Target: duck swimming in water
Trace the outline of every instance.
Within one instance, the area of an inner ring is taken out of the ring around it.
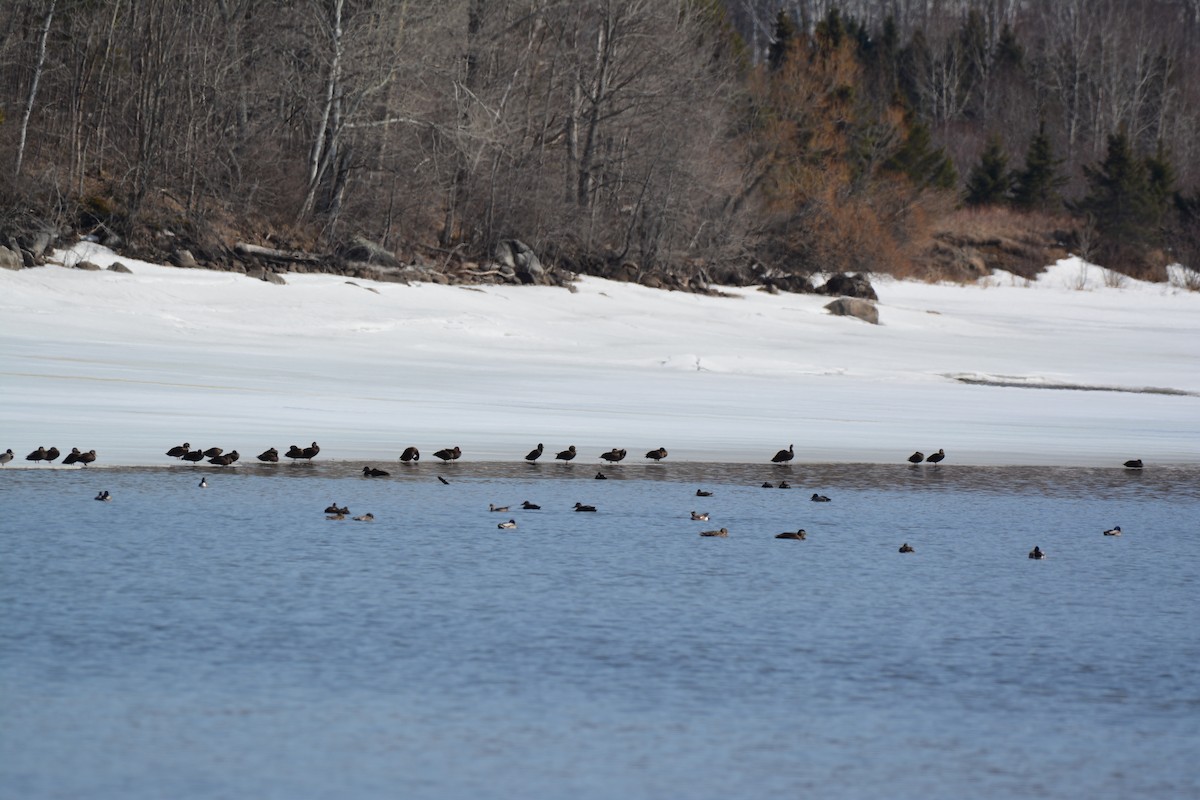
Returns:
[[[355,521],[374,521],[374,514],[369,512],[362,515],[356,516],[352,518]]]
[[[198,483],[198,487],[204,489],[204,488],[208,488],[208,484],[206,478],[202,478],[199,484]]]
[[[911,553],[916,551],[906,542],[901,545],[898,552],[901,553]]]
[[[364,466],[362,472],[365,477],[385,477],[390,475],[390,473],[384,470],[368,466]]]
[[[691,519],[694,521],[709,521],[710,517],[709,513],[705,512],[701,513],[702,512],[691,511]]]
[[[1039,549],[1041,547],[1035,546],[1032,551],[1028,554],[1028,558],[1038,560],[1045,559],[1045,554]]]
[[[112,500],[112,496],[110,494],[108,490],[102,490],[94,499],[94,500],[107,502]]]
[[[507,520],[509,521],[499,523],[497,526],[498,529],[513,529],[517,528],[517,524],[514,519]]]
[[[1114,526],[1113,528],[1103,531],[1103,535],[1108,536],[1120,536],[1122,532],[1120,526]]]
[[[827,496],[822,495],[815,493],[809,498],[813,502],[831,502],[831,499]]]
[[[489,504],[489,512],[508,512],[511,508],[508,506],[496,506],[492,504]]]
[[[695,495],[695,496],[700,497],[710,497],[713,493],[710,491],[701,489],[697,489]]]
[[[806,531],[803,529],[799,529],[795,532],[784,532],[776,535],[775,538],[779,539],[806,540]]]
[[[723,527],[718,530],[703,531],[699,533],[701,537],[728,537],[729,533],[728,529]]]
[[[595,506],[580,504],[582,503],[577,502],[574,507],[574,511],[579,512],[596,512],[596,508]]]
[[[522,503],[522,509],[527,510],[540,510],[541,506],[530,502],[527,500]]]

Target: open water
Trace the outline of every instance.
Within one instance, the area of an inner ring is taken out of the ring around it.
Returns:
[[[770,466],[665,463],[658,465],[393,464],[390,478],[364,479],[360,464],[244,465],[229,469],[3,469],[0,476],[0,796],[16,798],[765,798],[1181,798],[1200,794],[1200,468],[1113,470],[821,465]],[[328,521],[322,511],[333,501],[375,522]],[[807,541],[775,540],[774,534],[800,527]],[[729,538],[699,537],[698,532],[724,526]],[[574,502],[595,504],[596,514],[574,513]],[[690,521],[691,510],[710,512],[711,523]],[[1048,554],[1042,562],[1026,558],[1035,544]],[[488,503],[513,505],[510,513],[489,513]],[[792,490],[760,488],[785,479]],[[527,498],[542,510],[516,509]]]

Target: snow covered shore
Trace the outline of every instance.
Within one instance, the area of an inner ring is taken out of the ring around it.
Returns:
[[[11,446],[18,459],[40,445],[99,451],[97,465],[170,464],[163,451],[181,442],[239,450],[246,459],[271,446],[320,442],[322,458],[390,462],[410,443],[425,452],[459,444],[466,460],[516,460],[541,441],[551,453],[574,443],[587,464],[612,447],[627,447],[633,460],[662,445],[673,460],[762,462],[794,442],[797,462],[902,462],[913,450],[947,450],[947,464],[1119,465],[1129,457],[1155,464],[1200,463],[1200,294],[1161,284],[1106,280],[1104,271],[1074,258],[1059,262],[1033,283],[1002,275],[966,287],[876,279],[881,325],[827,314],[825,297],[729,289],[730,297],[695,296],[584,277],[575,293],[548,287],[401,285],[295,273],[283,287],[231,273],[180,269],[128,260],[86,242],[56,256],[65,263],[122,261],[133,275],[48,267],[0,272],[0,452]]]

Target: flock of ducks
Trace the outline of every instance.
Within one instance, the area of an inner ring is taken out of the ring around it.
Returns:
[[[166,451],[167,456],[195,464],[207,459],[208,463],[218,466],[230,466],[240,459],[237,449],[226,453],[220,446],[193,450],[187,441]],[[296,461],[310,461],[320,453],[320,446],[315,441],[305,448],[292,444],[283,457]],[[78,464],[85,467],[94,462],[97,456],[95,450],[83,452],[78,448],[73,448],[62,460],[63,465]],[[58,448],[40,446],[25,457],[26,461],[53,463],[61,454]],[[918,450],[908,457],[907,461],[914,466],[923,463],[938,465],[946,458],[944,448],[927,456]],[[433,455],[444,463],[461,459],[462,451],[458,445],[436,451]],[[794,443],[779,451],[770,459],[773,464],[787,464],[795,458]],[[609,463],[622,462],[627,456],[626,448],[614,448],[600,454],[599,458]],[[343,520],[349,515],[349,509],[335,504],[324,509],[328,520]],[[420,462],[420,450],[414,446],[404,448],[399,458],[402,463]],[[257,460],[264,463],[279,463],[280,452],[273,447],[256,456]],[[578,456],[577,448],[571,444],[567,449],[557,452],[554,458],[567,463]],[[646,452],[645,458],[658,463],[669,454],[664,446]],[[775,539],[806,540],[807,534],[803,528],[796,531],[777,534]],[[536,462],[545,452],[544,444],[539,443],[524,457],[527,462]],[[363,466],[363,477],[388,477],[390,472],[370,466]],[[729,537],[729,529],[723,528],[701,531],[701,537]],[[1127,470],[1142,470],[1144,466],[1141,459],[1129,459],[1122,464]],[[16,458],[10,447],[0,455],[0,466],[5,466]],[[1042,560],[1047,555],[1036,545],[1028,554],[1029,559]],[[790,489],[791,485],[786,480],[776,484],[764,482],[762,488]],[[518,528],[514,518],[497,524],[497,529],[510,530]],[[709,513],[691,511],[692,521],[710,521]],[[576,502],[574,512],[596,512],[596,507]],[[93,499],[108,503],[113,499],[109,491],[103,490]],[[1120,525],[1103,531],[1103,536],[1120,536],[1122,532]],[[812,502],[832,502],[828,496],[815,493],[810,498]],[[368,513],[351,518],[356,521],[373,522],[374,514]],[[905,541],[898,550],[900,554],[912,553],[916,550]],[[510,507],[489,504],[490,512],[508,512]],[[521,505],[522,510],[537,510],[541,507],[526,500]],[[695,496],[706,497],[713,495],[709,490],[698,489]],[[207,480],[202,478],[198,487],[208,488]],[[603,472],[598,472],[595,479],[607,479]],[[445,478],[437,476],[440,483],[449,484]]]

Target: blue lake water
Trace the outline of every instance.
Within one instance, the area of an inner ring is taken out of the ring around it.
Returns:
[[[228,469],[4,469],[0,478],[0,788],[13,798],[751,798],[777,795],[833,798],[1200,797],[1200,468],[1104,470],[830,465],[658,465],[392,464],[390,478],[364,479],[359,464],[316,463]],[[329,521],[321,511],[332,501],[376,516],[375,522]],[[774,534],[802,527],[807,541],[775,540]],[[700,538],[699,531],[725,526],[729,538]],[[595,515],[570,511],[576,501],[597,505]],[[1048,554],[1042,562],[1025,557],[1036,543]],[[514,505],[511,513],[488,513],[488,503]],[[710,523],[690,521],[691,510],[710,512]],[[761,489],[783,479],[794,489]],[[543,510],[517,510],[527,498]]]

